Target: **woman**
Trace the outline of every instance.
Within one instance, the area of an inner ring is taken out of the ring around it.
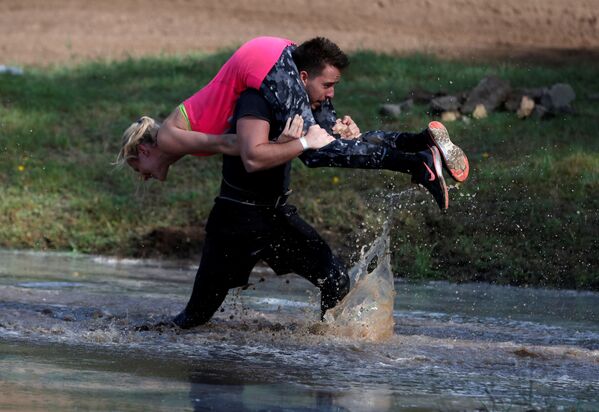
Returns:
[[[117,164],[127,163],[145,179],[154,178],[162,181],[166,179],[169,167],[184,155],[189,154],[203,156],[219,153],[238,155],[239,150],[236,144],[236,135],[224,134],[230,127],[229,121],[240,93],[249,88],[253,88],[263,91],[282,111],[289,112],[287,125],[281,136],[280,142],[286,142],[292,138],[300,138],[303,121],[296,115],[294,124],[291,121],[293,108],[301,107],[302,103],[296,100],[278,101],[276,96],[265,84],[282,76],[280,66],[275,67],[277,62],[288,55],[283,52],[294,44],[286,39],[270,37],[259,37],[248,42],[238,49],[219,71],[215,78],[203,88],[182,103],[160,124],[150,117],[144,116],[130,126],[124,133],[121,149],[117,158]],[[328,136],[319,126],[309,129],[305,137],[298,140],[303,149],[318,149],[333,140],[333,136]],[[301,112],[304,117],[312,117],[308,104]]]
[[[208,155],[219,153],[230,155],[239,155],[239,148],[236,134],[209,134],[185,129],[178,109],[169,115],[162,125],[147,116],[143,116],[126,130],[123,136],[123,143],[117,158],[117,164],[126,163],[145,180],[152,178],[162,181],[166,180],[170,166],[185,155]],[[330,142],[333,138],[317,125],[310,127],[308,133],[303,136],[303,119],[297,115],[293,119],[289,119],[284,130],[277,141],[282,143],[297,138],[302,147],[319,148]]]

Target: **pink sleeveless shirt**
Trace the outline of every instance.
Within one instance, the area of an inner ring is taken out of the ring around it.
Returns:
[[[204,87],[182,103],[191,130],[211,134],[223,134],[231,127],[229,121],[233,114],[235,105],[241,93],[248,88],[259,89],[265,77],[279,59],[284,49],[294,43],[287,39],[272,37],[259,37],[249,41],[240,47],[222,67],[214,78]],[[195,155],[209,155],[214,154],[205,152]]]

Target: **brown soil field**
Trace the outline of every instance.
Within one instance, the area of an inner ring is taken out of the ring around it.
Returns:
[[[347,51],[366,49],[389,53],[423,52],[445,57],[520,59],[524,58],[560,61],[584,58],[596,62],[599,58],[599,0],[325,0],[231,0],[225,1],[195,0],[0,0],[0,64],[26,65],[73,64],[89,59],[120,59],[130,56],[185,54],[194,51],[208,52],[238,45],[255,36],[270,35],[286,37],[299,42],[315,36],[329,37]]]

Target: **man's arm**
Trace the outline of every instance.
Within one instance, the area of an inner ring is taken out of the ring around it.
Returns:
[[[246,170],[251,173],[256,171],[268,169],[278,166],[287,162],[298,156],[304,151],[304,147],[300,139],[291,140],[285,143],[272,144],[269,140],[270,122],[256,117],[248,116],[240,118],[237,122],[237,133],[240,145],[240,154]],[[311,126],[304,139],[309,149],[317,149],[329,143],[333,138],[326,133],[323,129],[318,126]]]

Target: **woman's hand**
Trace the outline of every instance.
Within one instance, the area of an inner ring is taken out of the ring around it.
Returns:
[[[288,118],[283,131],[275,143],[284,143],[304,137],[309,149],[319,149],[334,140],[334,138],[318,125],[309,126],[308,132],[304,135],[303,131],[304,121],[300,115],[296,115],[292,118]]]
[[[293,118],[288,118],[286,122],[285,126],[281,134],[277,139],[277,143],[285,143],[298,138],[302,137],[303,133],[303,129],[304,121],[301,116],[296,114]]]
[[[309,149],[319,149],[324,146],[336,139],[330,135],[322,128],[318,125],[314,125],[309,128],[307,133],[305,137]]]
[[[361,134],[360,129],[350,116],[345,115],[342,119],[337,119],[335,124],[332,128],[333,132],[337,133],[344,139],[351,139],[349,140],[357,139]]]

